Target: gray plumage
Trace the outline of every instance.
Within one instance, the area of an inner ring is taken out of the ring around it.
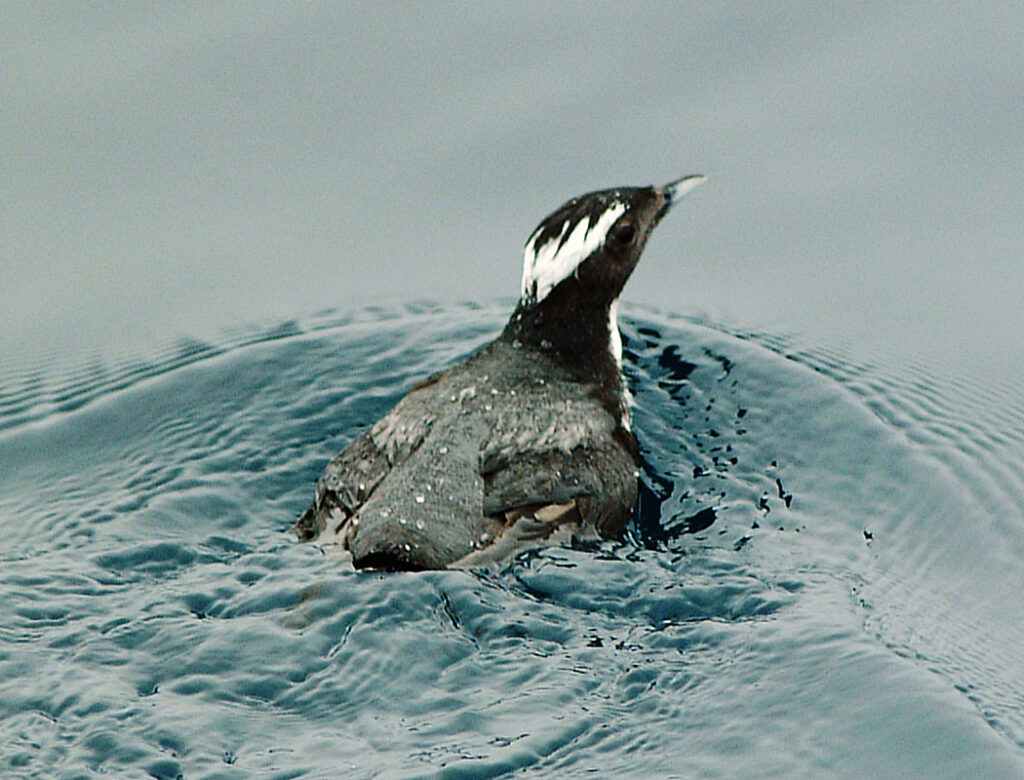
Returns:
[[[527,243],[522,300],[501,336],[458,365],[419,384],[386,415],[329,463],[318,483],[314,501],[295,525],[298,536],[348,548],[357,566],[390,569],[427,569],[480,563],[545,540],[581,534],[611,535],[627,523],[636,500],[638,457],[618,361],[617,299],[653,228],[672,203],[701,179],[691,176],[666,186],[599,191],[573,200],[544,220]],[[542,297],[531,274],[542,275]]]
[[[409,568],[430,568],[449,565],[491,544],[511,521],[525,517],[528,524],[535,512],[548,505],[568,505],[555,522],[534,521],[536,536],[546,537],[560,524],[615,530],[627,520],[637,494],[634,457],[613,435],[617,422],[588,386],[575,382],[551,362],[498,340],[451,371],[425,381],[329,464],[318,484],[315,523],[323,541],[338,541],[365,565],[389,566],[404,560]],[[501,376],[493,376],[493,359],[502,361]]]

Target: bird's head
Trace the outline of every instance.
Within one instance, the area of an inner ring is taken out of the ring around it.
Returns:
[[[617,299],[635,266],[652,231],[668,211],[687,193],[705,180],[701,175],[685,177],[663,186],[633,187],[596,191],[570,200],[543,220],[525,243],[520,305],[527,307],[539,306],[560,286],[571,281],[586,288],[589,295],[607,305]]]
[[[524,251],[521,297],[504,334],[513,341],[552,347],[573,363],[587,362],[593,354],[611,355],[617,365],[621,363],[621,341],[617,320],[618,299],[625,284],[639,260],[650,234],[667,212],[691,190],[706,179],[701,175],[691,175],[662,186],[628,187],[598,191],[573,198],[543,220],[527,240]]]

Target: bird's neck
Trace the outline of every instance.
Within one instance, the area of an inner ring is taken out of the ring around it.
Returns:
[[[535,304],[527,300],[521,300],[500,337],[516,347],[538,350],[550,356],[582,381],[594,381],[610,389],[621,385],[620,357],[621,351],[616,315],[617,301],[601,300],[573,293],[571,286],[562,285],[552,291],[544,300]]]

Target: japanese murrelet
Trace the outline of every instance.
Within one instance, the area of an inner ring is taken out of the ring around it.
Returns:
[[[656,224],[688,192],[705,179],[689,175],[663,186],[629,187],[597,191],[570,200],[542,221],[525,244],[520,301],[500,336],[460,363],[417,384],[392,410],[330,462],[318,482],[315,499],[293,527],[301,540],[337,544],[350,551],[356,568],[412,570],[479,565],[528,546],[595,533],[606,537],[619,531],[632,515],[638,491],[638,455],[621,367],[622,344],[617,322],[618,299]]]

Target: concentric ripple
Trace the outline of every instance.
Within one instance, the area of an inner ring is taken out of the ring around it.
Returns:
[[[320,315],[203,343],[185,340],[162,354],[75,366],[49,364],[0,379],[0,590],[0,775],[7,777],[503,777],[518,773],[549,777],[1024,777],[1024,611],[1018,585],[1024,546],[1024,408],[1012,388],[948,379],[917,365],[883,368],[783,337],[715,328],[703,322],[637,309],[624,322],[625,362],[644,459],[638,515],[620,540],[578,549],[550,548],[480,572],[358,573],[286,534],[325,461],[422,378],[472,351],[500,329],[504,308],[422,306],[404,310]]]

